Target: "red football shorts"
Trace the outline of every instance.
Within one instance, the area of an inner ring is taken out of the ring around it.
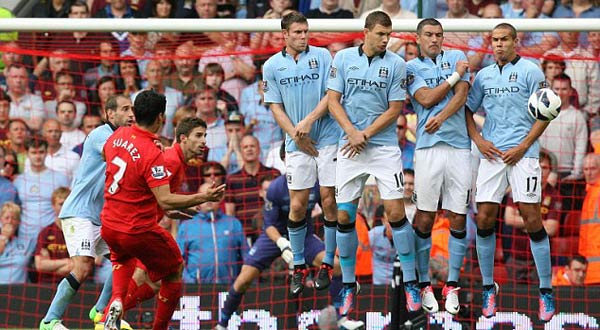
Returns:
[[[111,261],[121,263],[132,258],[137,258],[140,263],[145,267],[151,280],[155,282],[164,278],[178,270],[183,262],[182,256],[180,250],[171,234],[157,224],[156,226],[144,232],[136,234],[131,234],[118,231],[112,230],[103,226],[101,230],[102,237],[109,246],[111,253]]]

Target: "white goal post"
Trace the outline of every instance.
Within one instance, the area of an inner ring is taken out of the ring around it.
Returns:
[[[22,31],[26,32],[31,31],[47,32],[54,31],[88,31],[101,32],[122,31],[159,32],[271,32],[280,30],[280,19],[93,19],[21,18],[13,18],[11,19],[0,19],[0,32]],[[581,19],[439,19],[447,32],[481,32],[490,31],[495,25],[504,22],[514,25],[518,31],[528,32],[577,31],[600,31],[600,19]],[[364,22],[359,19],[309,19],[309,25],[312,32],[343,32],[362,31]],[[405,19],[401,20],[393,20],[393,27],[395,32],[414,32],[420,19]]]

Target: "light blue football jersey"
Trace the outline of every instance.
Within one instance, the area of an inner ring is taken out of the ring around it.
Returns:
[[[486,67],[479,71],[474,80],[466,105],[472,111],[476,111],[481,106],[485,112],[486,116],[482,134],[485,139],[491,142],[499,149],[504,152],[520,144],[529,133],[535,121],[528,111],[528,99],[535,91],[548,85],[541,69],[531,62],[517,56],[514,60],[500,68],[497,63]],[[539,158],[539,144],[537,140],[527,151],[524,157]]]
[[[330,71],[327,88],[342,94],[341,103],[351,123],[359,130],[364,130],[369,126],[383,113],[388,110],[390,101],[404,101],[406,94],[406,64],[400,56],[388,51],[369,59],[360,46],[344,49],[336,54]],[[396,123],[394,122],[369,139],[369,144],[383,146],[397,146]],[[346,140],[339,142],[343,145]]]
[[[284,50],[274,55],[265,62],[263,69],[264,98],[266,104],[275,103],[282,104],[287,114],[294,126],[313,111],[325,94],[326,90],[327,75],[331,64],[331,55],[326,49],[318,47],[308,46],[306,51],[301,53],[297,61]],[[310,136],[317,144],[317,149],[337,143],[341,129],[331,115],[327,114],[314,123],[311,129]],[[297,147],[290,137],[286,135],[286,152],[297,151]]]
[[[73,217],[78,217],[91,220],[95,225],[101,225],[100,214],[104,204],[104,192],[106,164],[102,156],[103,147],[108,138],[113,134],[113,128],[108,123],[95,129],[89,134],[84,142],[81,161],[72,185],[72,192],[65,201],[59,216],[62,219]]]
[[[416,135],[417,139],[416,146],[417,149],[428,148],[433,146],[438,143],[445,143],[456,148],[463,149],[470,149],[470,139],[466,127],[464,106],[459,109],[455,114],[448,118],[434,134],[425,133],[425,126],[428,120],[441,112],[447,105],[454,94],[452,88],[449,93],[437,104],[430,108],[426,108],[413,99],[412,104],[418,118]],[[427,87],[432,89],[445,82],[447,78],[453,74],[456,70],[456,62],[468,60],[462,51],[452,50],[442,51],[436,58],[435,63],[430,57],[418,57],[412,60],[407,63],[407,90],[412,97],[420,88]],[[469,83],[469,73],[467,71],[461,78],[462,81]]]

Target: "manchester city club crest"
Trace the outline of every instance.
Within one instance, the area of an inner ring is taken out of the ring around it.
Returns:
[[[450,69],[451,67],[449,62],[443,62],[441,65],[441,69],[444,70]]]
[[[380,67],[379,69],[378,76],[381,78],[388,78],[389,73],[389,69],[386,67]]]
[[[308,65],[310,69],[317,69],[319,66],[318,62],[316,58],[312,58],[308,60]]]
[[[516,82],[517,80],[517,72],[511,72],[509,78],[509,82]]]

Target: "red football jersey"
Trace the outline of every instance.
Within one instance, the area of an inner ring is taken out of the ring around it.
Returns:
[[[172,193],[177,193],[180,189],[183,182],[185,178],[185,160],[181,146],[177,142],[170,148],[168,148],[164,151],[163,156],[169,173],[169,177],[170,189]]]
[[[101,215],[102,225],[114,230],[133,234],[142,232],[156,225],[156,221],[158,204],[150,188],[168,184],[169,178],[163,154],[157,144],[159,141],[157,136],[134,125],[130,127],[121,127],[108,139],[103,149],[107,164],[105,188],[104,192],[105,202]]]
[[[163,153],[163,158],[164,158],[169,177],[170,189],[172,193],[178,193],[185,178],[185,160],[181,146],[176,142],[171,148],[167,148]],[[159,221],[163,218],[164,214],[164,210],[158,206],[157,211],[157,221]]]

